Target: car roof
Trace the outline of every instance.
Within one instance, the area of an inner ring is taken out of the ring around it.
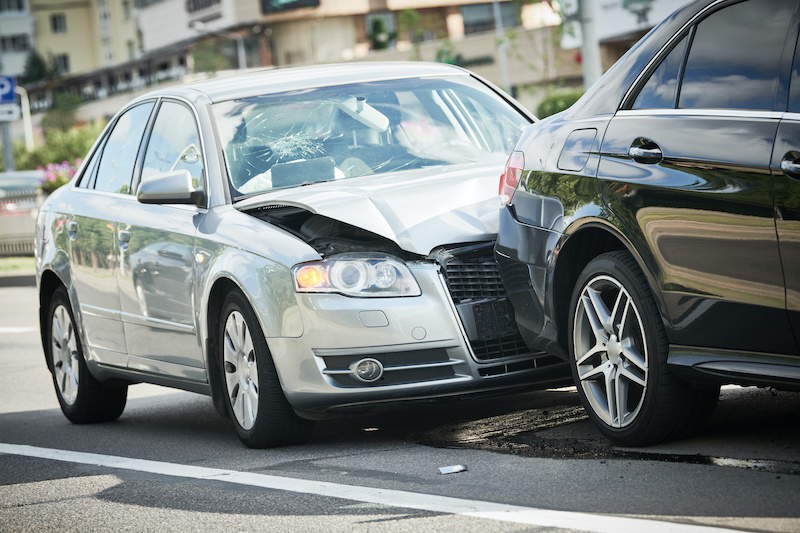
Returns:
[[[260,95],[320,87],[396,79],[450,75],[471,75],[468,71],[459,67],[440,63],[414,62],[361,62],[356,63],[286,68],[270,68],[195,82],[152,92],[140,97],[144,99],[159,96],[183,96],[189,98],[196,97],[198,93],[204,94],[212,103]]]

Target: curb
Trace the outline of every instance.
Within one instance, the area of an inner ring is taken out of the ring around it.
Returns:
[[[0,274],[0,287],[36,287],[36,278],[35,273],[22,272],[20,273],[8,273]]]

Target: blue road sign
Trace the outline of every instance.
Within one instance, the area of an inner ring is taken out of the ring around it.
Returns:
[[[15,89],[16,81],[14,76],[0,76],[0,104],[16,103],[16,96]]]

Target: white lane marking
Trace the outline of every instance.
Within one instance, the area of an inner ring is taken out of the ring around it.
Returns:
[[[38,331],[38,327],[0,327],[0,334],[17,334],[30,333]]]
[[[201,480],[212,480],[257,487],[384,505],[392,507],[413,509],[544,527],[558,528],[596,533],[698,533],[742,533],[736,530],[642,519],[573,512],[548,510],[427,494],[341,484],[187,465],[38,447],[0,443],[0,453],[24,456]]]

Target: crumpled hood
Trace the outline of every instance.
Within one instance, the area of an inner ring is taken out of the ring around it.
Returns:
[[[272,191],[237,203],[235,208],[243,210],[272,205],[292,205],[366,230],[394,241],[404,250],[426,256],[436,247],[445,244],[462,243],[494,239],[497,233],[500,204],[498,186],[503,164],[490,164],[471,164],[431,168],[373,176],[345,179],[301,187]]]

